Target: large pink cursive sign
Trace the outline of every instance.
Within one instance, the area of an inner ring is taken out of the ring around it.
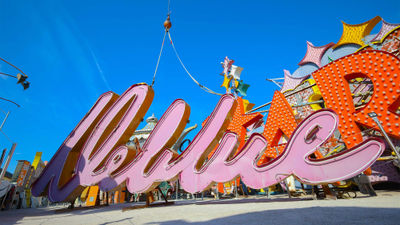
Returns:
[[[269,186],[292,174],[299,178],[302,182],[311,184],[328,183],[351,178],[369,167],[380,155],[384,149],[384,143],[378,139],[369,139],[351,149],[333,157],[313,161],[309,156],[332,135],[337,126],[338,118],[332,110],[321,110],[309,116],[295,130],[287,143],[285,151],[277,158],[265,165],[257,166],[257,162],[267,145],[266,139],[260,134],[252,135],[241,151],[233,158],[229,158],[238,146],[236,133],[225,132],[236,106],[236,102],[233,96],[229,95],[222,96],[206,123],[183,153],[179,156],[170,149],[183,130],[189,118],[190,108],[183,100],[178,99],[168,108],[139,152],[127,148],[125,144],[142,119],[150,105],[153,97],[153,90],[145,84],[138,84],[131,87],[118,98],[115,94],[107,93],[101,96],[85,117],[72,132],[56,153],[41,175],[32,186],[33,195],[38,196],[47,190],[51,201],[64,201],[73,199],[79,194],[83,187],[98,184],[102,190],[110,190],[125,182],[129,192],[147,192],[160,182],[178,177],[184,189],[191,193],[202,191],[214,182],[226,182],[240,176],[245,184],[256,189]],[[209,161],[205,160],[209,152],[219,143],[218,147]]]

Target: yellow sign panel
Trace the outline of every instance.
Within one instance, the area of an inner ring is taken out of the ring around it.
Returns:
[[[86,206],[95,206],[99,190],[99,187],[97,186],[91,186],[89,190],[89,192],[88,196],[86,200]]]
[[[34,159],[32,163],[32,165],[36,171],[38,165],[40,162],[42,154],[42,152],[36,152],[35,158]]]

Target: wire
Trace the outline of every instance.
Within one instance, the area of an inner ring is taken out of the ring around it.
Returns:
[[[152,82],[151,86],[152,88],[155,82],[156,75],[158,68],[161,57],[162,54],[165,41],[165,39],[167,31],[165,31],[161,47],[159,55],[156,66],[154,73]]]
[[[2,75],[9,76],[15,78],[16,78],[18,77],[10,74],[9,74],[1,72],[0,73]]]
[[[192,76],[183,63],[178,53],[172,40],[170,32],[168,32],[168,34],[171,44],[176,55],[181,65],[184,69],[186,72],[195,83],[201,88],[205,91],[209,93],[217,95],[222,96],[222,94],[215,92],[205,86],[202,85]]]
[[[12,143],[14,143],[1,129],[0,131],[6,138],[6,139]]]
[[[12,103],[19,107],[21,106],[15,102],[11,100],[0,97],[1,100],[4,100]]]
[[[13,67],[19,71],[24,75],[27,76],[23,71],[14,65],[4,59],[0,57],[0,61],[1,60]]]

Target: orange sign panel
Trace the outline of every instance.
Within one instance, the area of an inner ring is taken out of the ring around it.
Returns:
[[[28,161],[24,161],[23,164],[23,165],[17,180],[17,186],[22,186],[24,183],[24,181],[29,169],[30,169],[30,163]]]
[[[400,104],[400,60],[392,54],[386,52],[376,51],[364,51],[341,58],[333,63],[329,64],[312,74],[321,92],[327,108],[332,109],[339,114],[339,123],[338,128],[347,147],[350,148],[362,142],[363,138],[359,125],[361,125],[378,130],[377,126],[373,120],[367,114],[375,111],[385,130],[390,135],[400,139],[400,117],[396,113]],[[353,101],[351,92],[348,80],[360,77],[369,78],[372,82],[374,88],[372,97],[368,103],[361,109],[356,110]]]
[[[284,149],[286,144],[284,143],[279,143],[282,137],[290,137],[297,125],[292,109],[282,93],[278,91],[275,91],[269,112],[266,123],[264,129],[263,135],[268,142],[267,149],[261,157],[259,162],[260,164],[268,162],[271,158],[275,158],[277,156],[277,152],[281,153]]]

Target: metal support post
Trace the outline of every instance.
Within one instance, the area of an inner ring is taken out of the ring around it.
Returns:
[[[235,188],[234,186],[235,190],[234,188],[235,192],[235,198],[238,198],[238,194],[237,185],[237,179],[235,179]]]
[[[372,113],[368,113],[368,116],[372,119],[373,119],[376,124],[377,124],[383,135],[385,139],[388,143],[390,147],[395,153],[398,159],[400,160],[400,154],[389,137],[385,131],[378,118],[377,119],[377,114],[374,112],[370,112]]]
[[[0,168],[1,168],[5,155],[5,154],[7,150],[6,148],[4,149],[3,150],[0,160]]]
[[[10,111],[8,111],[0,127],[0,129],[1,131],[10,113]]]
[[[8,167],[15,150],[17,143],[13,143],[12,146],[12,147],[7,157],[7,159],[4,166],[2,171],[0,175],[0,185],[1,183],[1,182],[6,173]]]
[[[177,180],[176,185],[176,200],[178,200],[179,188],[179,180]]]

